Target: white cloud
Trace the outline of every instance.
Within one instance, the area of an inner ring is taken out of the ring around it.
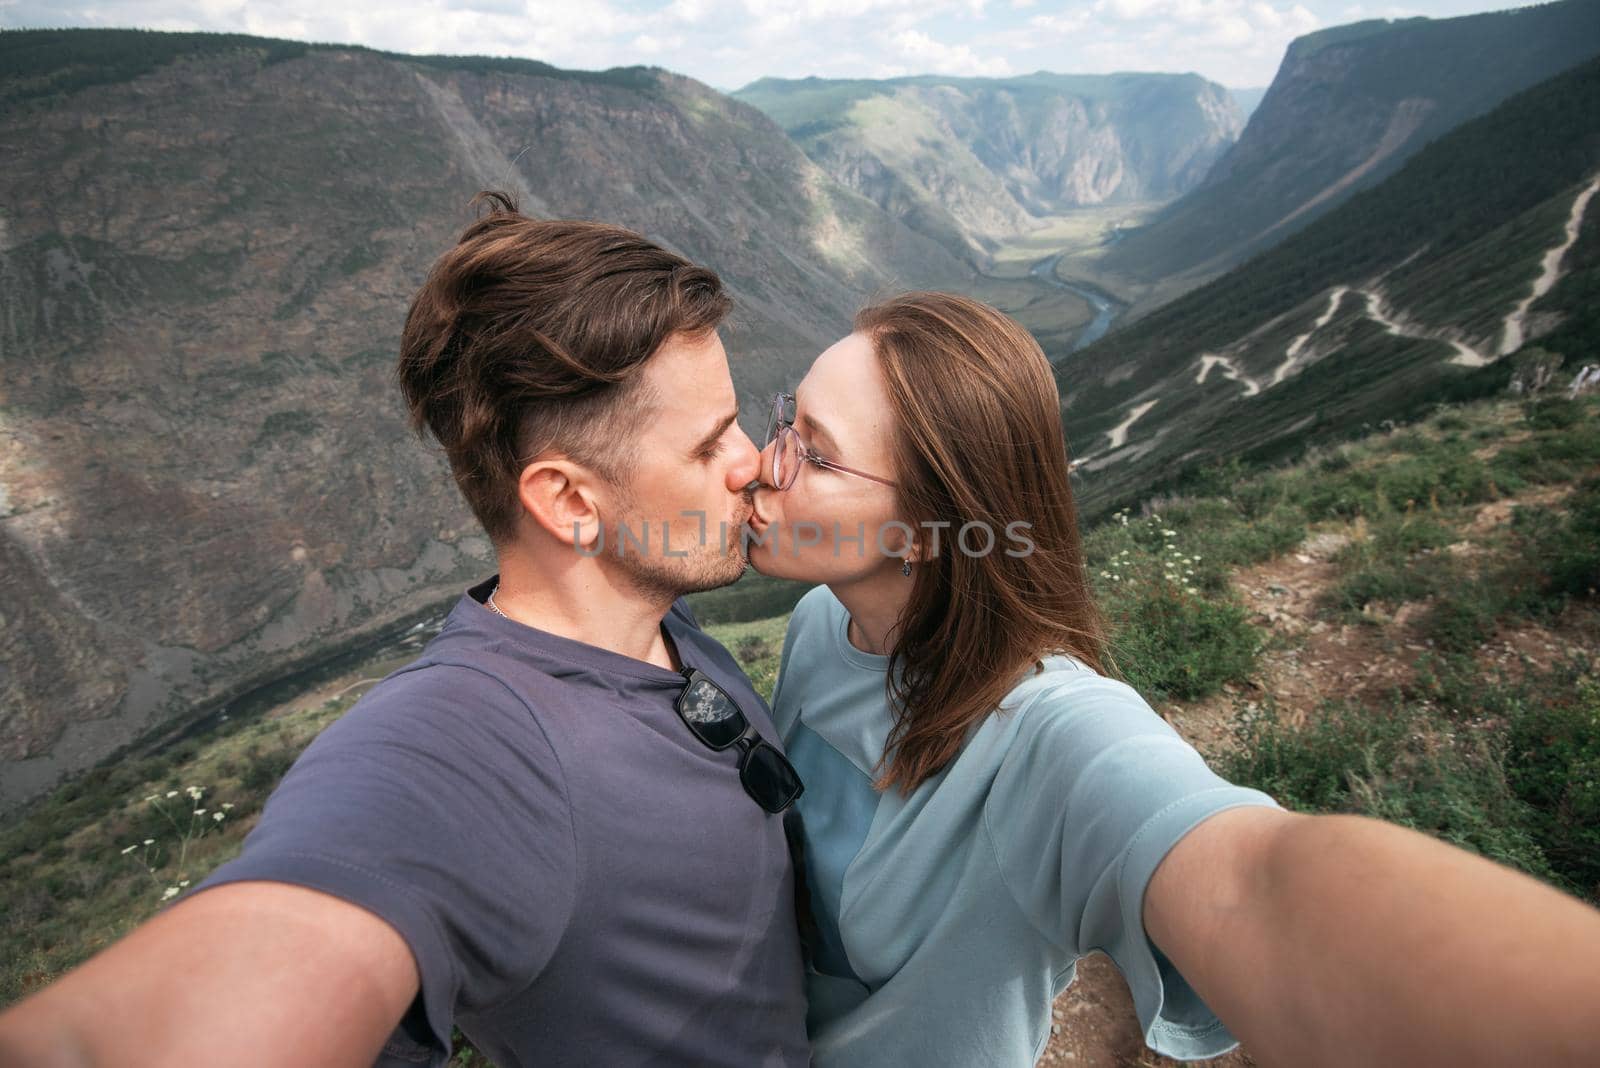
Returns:
[[[668,18],[686,24],[697,24],[703,22],[710,15],[713,5],[707,0],[674,0],[668,6],[665,12]]]
[[[238,32],[329,42],[345,42],[401,52],[520,55],[567,67],[598,68],[646,62],[676,70],[723,88],[735,88],[763,76],[879,77],[929,72],[990,76],[1035,69],[1091,73],[1112,70],[1195,71],[1231,85],[1264,85],[1270,80],[1290,39],[1323,26],[1376,17],[1447,16],[1502,7],[1507,0],[1397,0],[1336,0],[931,0],[544,0],[386,0],[378,9],[331,4],[324,0],[0,0],[0,26],[96,25]]]
[[[899,53],[912,69],[933,73],[997,77],[1013,73],[1010,64],[1003,56],[980,57],[968,45],[949,45],[936,40],[921,31],[907,30],[897,35],[893,42]]]

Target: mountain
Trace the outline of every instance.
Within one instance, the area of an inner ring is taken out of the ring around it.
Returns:
[[[0,809],[173,719],[229,701],[244,690],[411,622],[488,570],[491,550],[460,500],[441,456],[412,437],[391,375],[408,298],[469,219],[464,206],[480,188],[509,188],[532,214],[598,218],[631,226],[724,274],[737,304],[726,342],[750,420],[771,389],[794,381],[815,353],[841,335],[867,293],[907,285],[960,286],[969,271],[935,244],[829,178],[756,109],[656,68],[573,73],[529,61],[407,56],[235,36],[75,30],[0,33],[0,387]]]
[[[1565,0],[1559,3],[1441,20],[1367,21],[1314,33],[1292,42],[1273,82],[1239,138],[1197,188],[1106,252],[1102,266],[1111,272],[1143,283],[1182,274],[1198,284],[1300,229],[1356,192],[1386,179],[1424,145],[1512,95],[1600,53],[1600,5],[1593,0]]]
[[[1600,60],[1592,60],[1522,93],[1428,145],[1385,182],[1355,195],[1264,254],[1055,365],[1086,515],[1097,515],[1159,487],[1206,479],[1222,458],[1270,458],[1439,401],[1501,389],[1511,375],[1510,356],[1532,339],[1577,365],[1600,353],[1600,108]]]
[[[1027,230],[1033,218],[1089,205],[1169,199],[1194,188],[1238,134],[1243,122],[1231,91],[1194,75],[1148,74],[1066,75],[1043,73],[1008,79],[921,76],[886,80],[762,79],[733,94],[767,113],[830,175],[961,255],[981,264],[999,237]]]
[[[1265,86],[1255,88],[1230,88],[1229,91],[1239,108],[1242,117],[1246,123],[1259,105],[1268,90]]]

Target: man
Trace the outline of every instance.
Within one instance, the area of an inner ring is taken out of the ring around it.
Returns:
[[[272,796],[241,854],[168,910],[0,1019],[0,1064],[296,1065],[445,1064],[454,1024],[500,1064],[800,1066],[807,1060],[793,873],[781,815],[801,787],[779,753],[767,708],[724,648],[700,631],[679,595],[736,581],[745,565],[740,538],[759,455],[736,421],[737,402],[717,327],[730,307],[716,275],[615,226],[527,219],[501,194],[483,194],[491,207],[436,264],[408,312],[397,374],[416,426],[441,442],[462,494],[495,545],[500,571],[465,594],[421,656],[380,683],[306,750]]]

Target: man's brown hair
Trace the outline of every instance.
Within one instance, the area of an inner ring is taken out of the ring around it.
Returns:
[[[636,430],[654,404],[641,382],[646,360],[674,335],[702,336],[720,324],[732,306],[717,275],[622,227],[592,222],[541,220],[524,216],[508,194],[483,191],[470,204],[490,208],[463,231],[457,243],[437,260],[407,311],[396,374],[417,433],[431,432],[446,452],[455,480],[472,511],[497,547],[513,541],[520,509],[518,481],[522,467],[547,451],[558,451],[621,487],[635,453]]]

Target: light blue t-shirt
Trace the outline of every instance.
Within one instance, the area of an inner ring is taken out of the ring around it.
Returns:
[[[807,987],[813,1068],[1032,1066],[1048,1042],[1051,1002],[1074,978],[1077,958],[1097,948],[1107,953],[1127,980],[1147,1046],[1185,1061],[1215,1056],[1237,1047],[1237,1040],[1149,939],[1141,922],[1144,891],[1160,860],[1185,833],[1215,812],[1243,805],[1281,806],[1267,794],[1226,782],[1131,688],[1064,654],[1045,658],[1045,672],[1025,679],[972,734],[955,761],[906,796],[897,789],[879,794],[870,785],[892,724],[885,688],[888,658],[861,652],[846,638],[847,611],[826,586],[803,597],[790,622],[772,704],[775,724],[807,789],[797,803],[805,822],[807,877],[820,937]]]

